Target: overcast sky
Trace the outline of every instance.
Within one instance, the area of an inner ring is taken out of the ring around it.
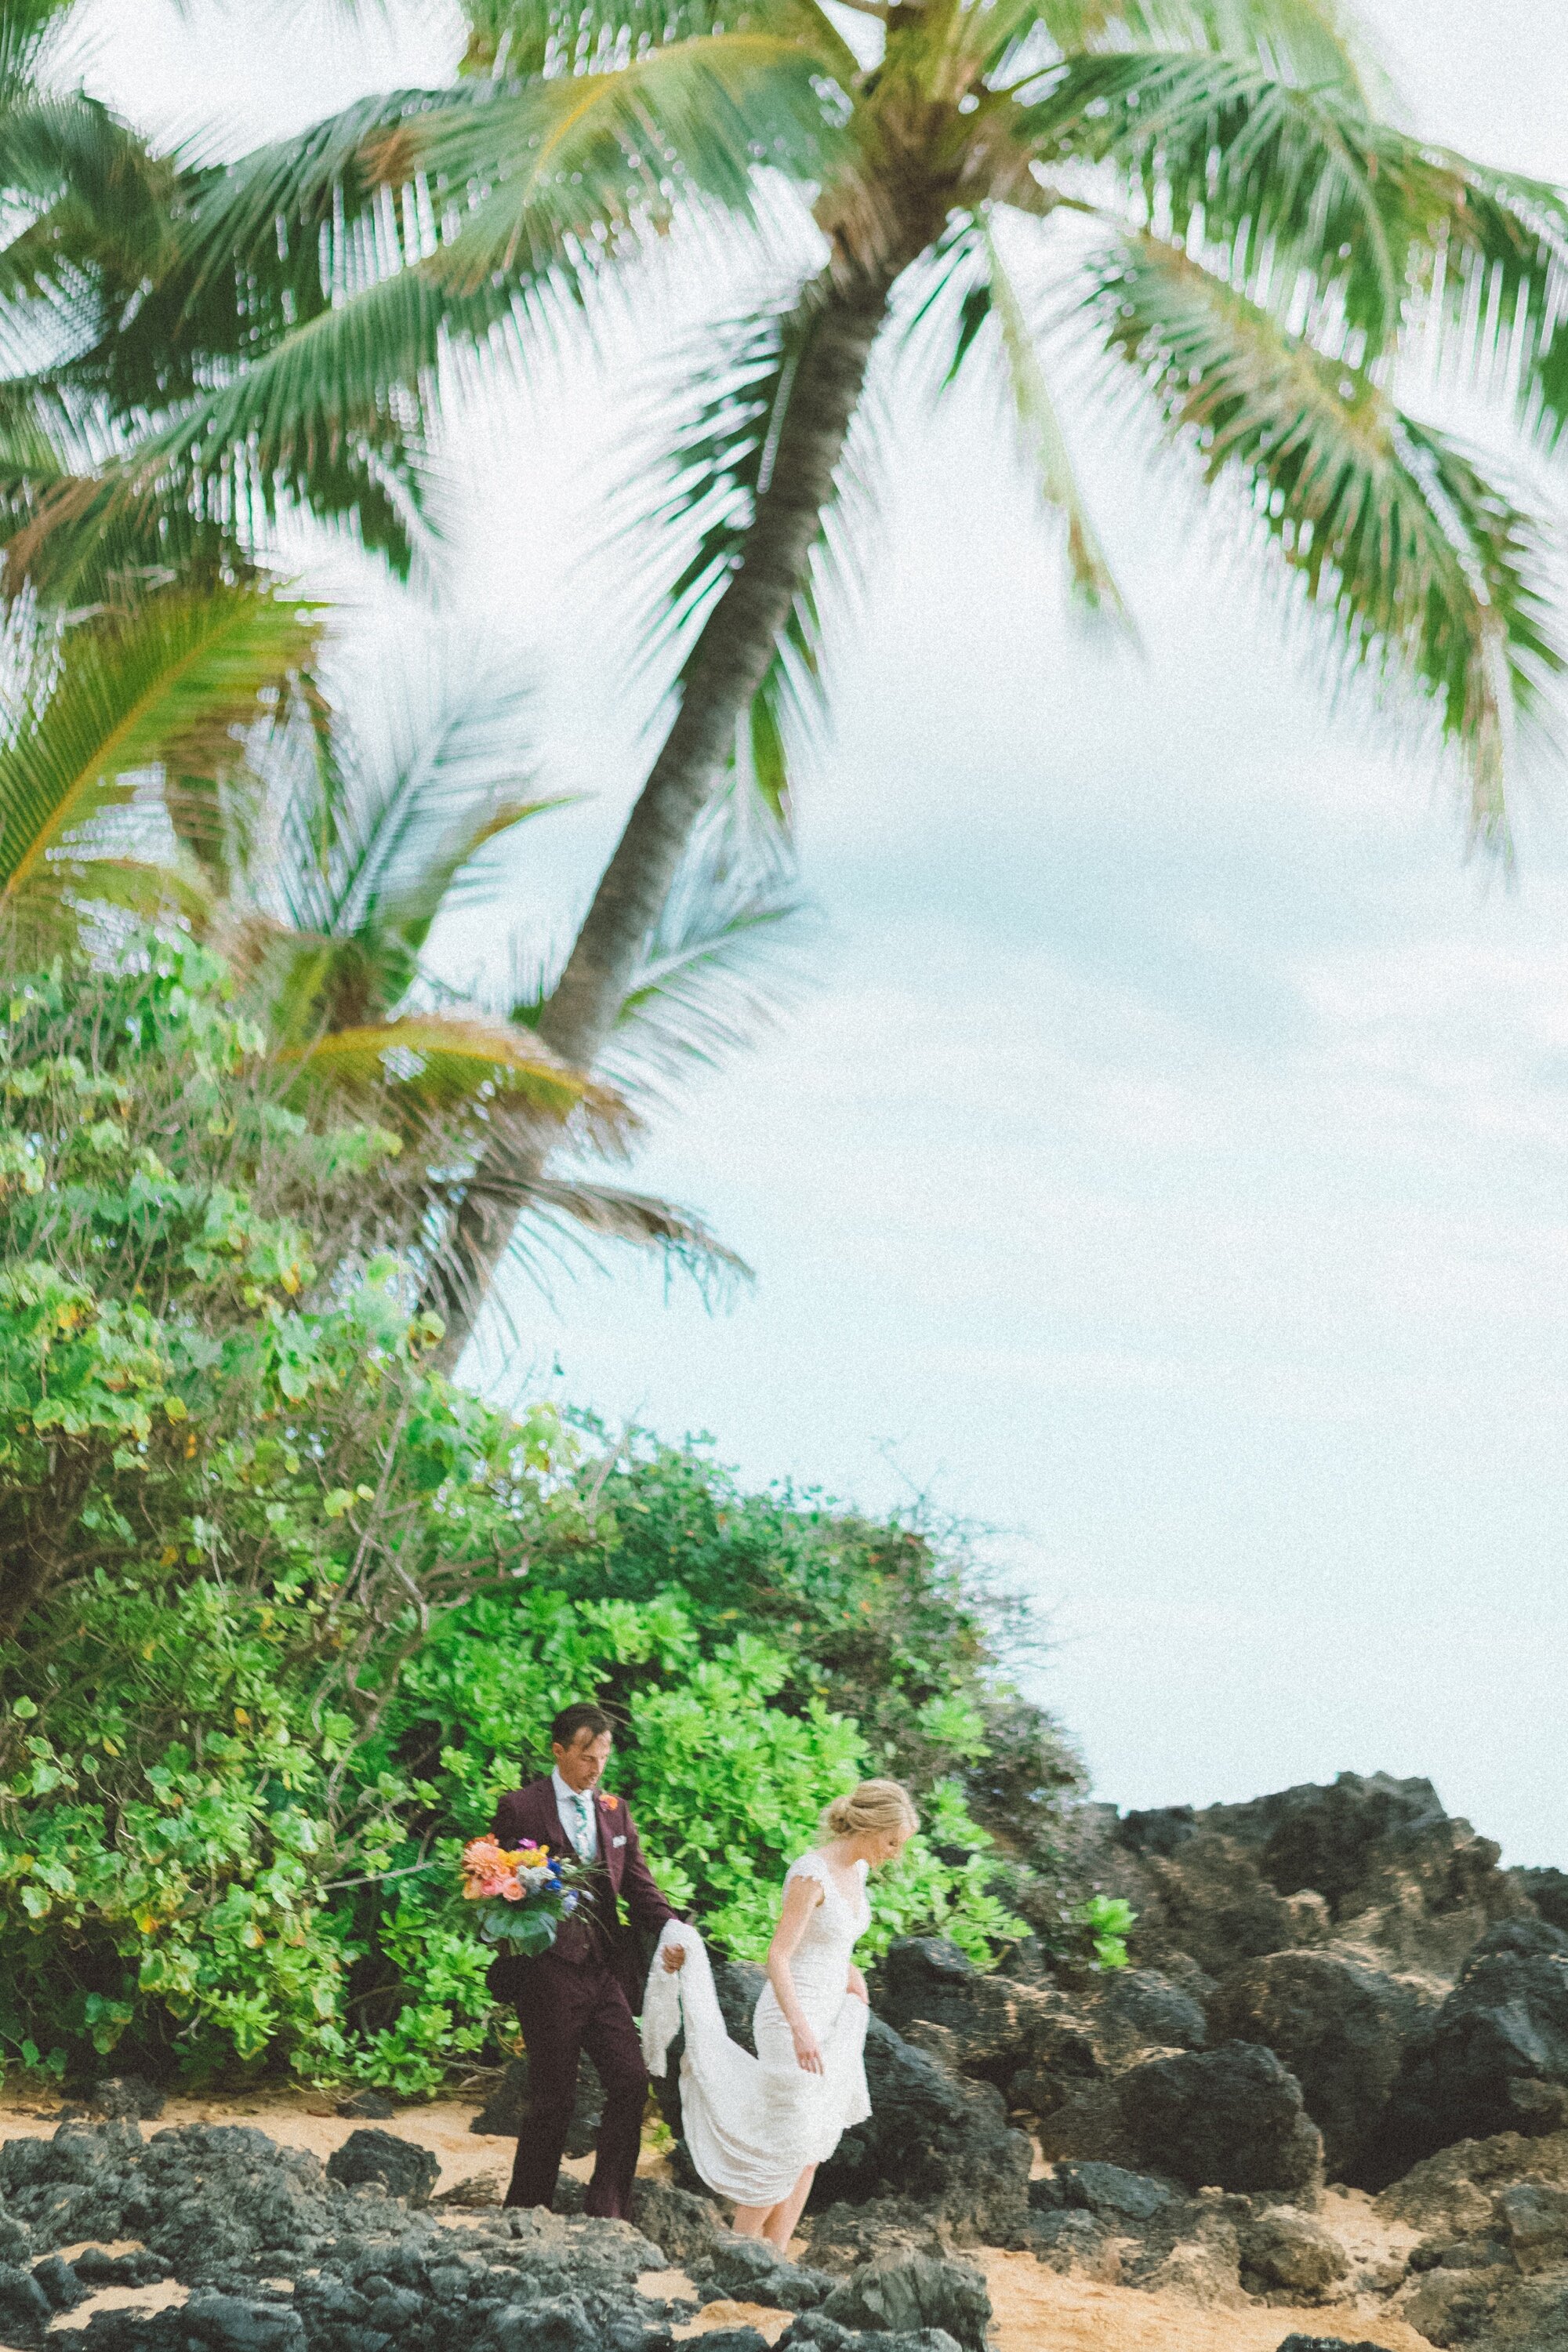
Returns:
[[[1525,799],[1517,888],[1466,863],[1451,785],[1393,730],[1326,717],[1303,657],[1209,528],[1079,401],[1070,417],[1087,481],[1144,639],[1142,662],[1088,647],[1062,623],[1053,569],[992,410],[974,399],[935,420],[895,400],[886,516],[864,615],[836,646],[837,740],[802,796],[804,877],[818,909],[805,1004],[660,1129],[637,1179],[700,1208],[756,1269],[757,1287],[722,1316],[631,1269],[515,1300],[524,1341],[503,1373],[673,1434],[704,1429],[752,1480],[784,1475],[878,1506],[917,1493],[996,1529],[990,1553],[1037,1597],[1058,1646],[1032,1685],[1080,1740],[1100,1794],[1127,1805],[1235,1799],[1347,1769],[1426,1775],[1516,1861],[1566,1863],[1568,1383],[1568,833],[1563,777],[1544,770]],[[542,828],[487,945],[517,908],[557,931],[586,891],[639,778],[640,704],[618,687],[617,601],[576,562],[597,517],[624,381],[573,371],[553,392],[490,400],[451,433],[445,597],[472,643],[531,667],[545,776],[595,796]],[[229,145],[309,120],[368,87],[438,77],[451,50],[445,11],[408,5],[345,32],[321,8],[100,0],[93,77],[132,113],[181,131],[219,122]],[[1415,127],[1498,162],[1568,179],[1568,20],[1555,0],[1380,0],[1367,11]],[[373,597],[374,583],[340,562],[316,573]]]

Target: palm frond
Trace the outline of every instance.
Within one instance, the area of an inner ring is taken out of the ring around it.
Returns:
[[[998,331],[1024,463],[1047,509],[1064,527],[1068,581],[1074,596],[1089,614],[1107,619],[1131,634],[1131,618],[1083,498],[1056,406],[1024,305],[1001,257],[993,230],[988,226],[984,234],[985,292]],[[961,337],[972,314],[965,314],[961,323]]]
[[[1363,27],[1343,0],[1129,0],[1121,12],[1131,39],[1206,48],[1218,54],[1258,62],[1304,89],[1332,89],[1366,106],[1382,94],[1385,82]]]
[[[504,876],[491,848],[525,821],[563,804],[563,796],[531,794],[530,690],[511,666],[476,654],[471,631],[426,620],[384,635],[374,653],[360,646],[342,669],[353,690],[336,706],[329,682],[312,678],[253,738],[248,757],[264,812],[238,878],[241,896],[262,919],[256,968],[274,1033],[292,1040],[392,1013],[412,988],[436,918],[491,898]]]
[[[689,1277],[710,1305],[755,1276],[745,1261],[719,1239],[700,1215],[661,1199],[578,1177],[546,1173],[537,1154],[524,1150],[513,1158],[493,1154],[468,1182],[467,1196],[481,1218],[510,1236],[506,1255],[548,1297],[552,1295],[552,1268],[574,1274],[584,1263],[604,1269],[603,1245],[632,1246],[658,1255],[668,1270]],[[495,1289],[474,1291],[474,1276],[455,1251],[437,1247],[431,1252],[428,1274],[429,1294],[437,1307],[460,1305],[469,1322],[485,1304],[510,1325],[504,1299]]]
[[[116,854],[112,814],[127,806],[136,777],[148,772],[207,778],[240,755],[236,734],[256,718],[259,696],[279,685],[310,653],[314,608],[248,586],[206,594],[169,591],[58,638],[47,636],[10,735],[0,752],[0,898],[15,903],[59,892],[90,860]],[[199,825],[198,811],[172,812],[178,830]]]
[[[1386,80],[1357,21],[1341,0],[984,0],[970,8],[977,37],[988,39],[987,67],[1000,76],[1040,60],[1041,36],[1059,58],[1137,48],[1205,52],[1256,66],[1300,88],[1331,90],[1366,108],[1384,96]]]
[[[1232,58],[1140,53],[1070,58],[1054,69],[1050,89],[1022,110],[1017,131],[1042,166],[1106,163],[1123,174],[1146,225],[1175,244],[1201,236],[1205,257],[1237,287],[1300,327],[1312,306],[1334,305],[1360,347],[1346,347],[1352,359],[1375,359],[1404,328],[1436,310],[1478,366],[1506,359],[1519,372],[1521,394],[1559,418],[1551,369],[1537,364],[1553,337],[1568,262],[1568,201],[1557,191],[1478,167],[1445,150],[1404,137],[1339,89],[1296,87]]]
[[[9,576],[20,580],[47,563],[56,577],[71,577],[71,557],[107,528],[125,528],[150,510],[183,507],[206,522],[251,539],[274,521],[285,499],[327,519],[352,522],[363,543],[405,574],[422,530],[424,409],[420,379],[438,359],[449,304],[419,270],[408,270],[318,316],[226,383],[198,397],[92,478],[47,493],[9,546]],[[68,553],[47,544],[62,534]]]
[[[683,864],[602,1058],[606,1072],[634,1093],[664,1093],[695,1067],[712,1069],[752,1045],[803,984],[796,947],[805,905],[788,859],[772,840],[757,841],[742,811],[721,803],[710,814]],[[530,1018],[529,1007],[514,1005],[512,1018]]]
[[[535,75],[578,75],[680,42],[732,32],[764,29],[797,35],[805,30],[837,75],[854,77],[854,55],[811,0],[586,0],[579,6],[567,0],[464,0],[470,33],[464,70],[511,81]]]
[[[49,49],[75,0],[7,0],[0,15],[0,106],[12,105],[29,97],[48,58]]]
[[[169,257],[170,207],[177,182],[174,165],[154,153],[101,102],[79,90],[58,93],[44,89],[0,110],[0,182],[14,198],[41,208],[57,271],[62,260],[110,262],[130,282],[162,267]],[[29,244],[40,256],[44,239],[35,234]]]
[[[1310,604],[1331,621],[1344,666],[1412,681],[1468,765],[1472,837],[1507,855],[1506,753],[1517,719],[1538,715],[1545,685],[1564,667],[1548,617],[1546,535],[1451,439],[1402,414],[1368,374],[1324,355],[1201,268],[1183,251],[1146,237],[1128,240],[1102,269],[1095,301],[1107,348],[1136,371],[1176,440],[1195,453],[1206,482],[1234,481]]]
[[[624,1134],[627,1117],[614,1090],[571,1071],[541,1043],[505,1024],[431,1013],[412,1015],[329,1034],[304,1046],[286,1048],[277,1056],[283,1066],[296,1071],[298,1089],[378,1095],[427,1122],[475,1106],[520,1108],[559,1128],[578,1114],[597,1132],[618,1139]]]
[[[835,149],[837,127],[822,89],[825,61],[807,43],[769,30],[699,37],[650,50],[618,69],[492,89],[487,104],[464,106],[420,121],[412,137],[412,158],[435,184],[469,191],[472,203],[458,236],[437,259],[446,283],[476,291],[495,274],[538,273],[559,255],[614,234],[668,225],[678,195],[702,199],[742,218],[755,215],[760,169],[766,164],[805,177],[820,174]]]

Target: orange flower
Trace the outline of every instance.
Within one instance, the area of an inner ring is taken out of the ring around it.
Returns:
[[[616,1795],[606,1792],[601,1792],[600,1801],[609,1810],[614,1811],[617,1808],[618,1801]]]

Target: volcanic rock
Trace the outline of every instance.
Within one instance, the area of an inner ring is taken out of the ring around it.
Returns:
[[[1250,2293],[1266,2294],[1279,2288],[1318,2300],[1347,2273],[1351,2265],[1343,2248],[1329,2231],[1310,2217],[1289,2208],[1274,2208],[1262,2212],[1240,2231],[1241,2282]]]
[[[341,2117],[366,2122],[384,2121],[393,2118],[396,2112],[395,2103],[383,2093],[373,2089],[363,2089],[339,2102],[335,2112]]]
[[[1329,1786],[1307,1784],[1240,1804],[1130,1813],[1104,1833],[1134,1878],[1118,1885],[1142,1914],[1133,1936],[1136,1955],[1163,1967],[1187,1953],[1215,1977],[1270,1952],[1344,1943],[1388,1969],[1452,1979],[1473,1944],[1502,1920],[1531,1916],[1532,1904],[1521,1874],[1500,1871],[1497,1845],[1444,1810],[1430,1781],[1345,1773]]]
[[[823,2306],[823,2315],[847,2327],[899,2333],[940,2327],[965,2352],[985,2352],[992,2305],[982,2273],[968,2264],[915,2256],[881,2260],[860,2270],[836,2290]]]
[[[1307,2112],[1322,2133],[1328,2176],[1361,2182],[1361,2167],[1376,2139],[1409,2042],[1436,2002],[1428,1989],[1418,1981],[1388,1976],[1334,1950],[1296,1950],[1252,1959],[1223,1979],[1209,2007],[1215,2036],[1259,2043],[1271,2050],[1300,2083]]]
[[[738,2237],[726,2232],[716,2238],[700,2267],[693,2272],[694,2282],[708,2300],[725,2299],[752,2303],[799,2313],[825,2305],[838,2283],[828,2273],[797,2265],[766,2241]]]
[[[1568,1933],[1568,1873],[1557,1868],[1526,1868],[1513,1874],[1540,1916],[1552,1926]]]
[[[640,2178],[633,2182],[630,2220],[644,2237],[661,2246],[671,2263],[689,2269],[704,2262],[720,2236],[728,2234],[728,2224],[719,2207],[711,2200],[663,2181]]]
[[[1336,2336],[1308,2336],[1296,2332],[1286,2337],[1278,2348],[1278,2352],[1384,2352],[1384,2348],[1369,2339],[1350,2340]]]
[[[1232,2042],[1215,2051],[1150,2062],[1124,2074],[1118,2086],[1123,2120],[1147,2167],[1196,2187],[1210,2185],[1239,2191],[1278,2191],[1314,2203],[1321,2182],[1322,2138],[1304,2111],[1300,2085],[1271,2052],[1258,2045]]]
[[[163,2091],[141,2076],[129,2074],[101,2078],[94,2084],[89,2094],[93,2109],[107,2117],[153,2121],[163,2114],[166,2101]]]
[[[958,2077],[924,2053],[912,2048],[879,2018],[869,2019],[865,2058],[873,2116],[844,2137],[834,2155],[818,2173],[813,2200],[860,2203],[879,2191],[911,2198],[941,2213],[958,2238],[1006,2245],[1021,2243],[1027,2220],[1027,2187],[1031,2153],[1026,2138],[1007,2127],[1004,2098],[992,2085]]]
[[[389,2194],[418,2206],[427,2203],[439,2176],[439,2162],[432,2152],[381,2129],[357,2129],[329,2159],[326,2168],[329,2177],[347,2188],[376,2183]]]
[[[944,2039],[935,2047],[954,2066],[1005,2081],[1064,2031],[1077,2028],[1060,1997],[994,1973],[982,1973],[955,1945],[936,1938],[905,1938],[893,1943],[879,1968],[874,2000],[879,2015],[906,2037],[917,2024],[940,2028]]]
[[[808,2212],[805,2224],[811,2265],[837,2276],[847,2275],[863,2263],[895,2255],[923,2254],[941,2261],[952,2253],[951,2236],[941,2221],[927,2209],[905,2199],[878,2198],[861,2206],[837,2202],[818,2213]]]
[[[1432,2151],[1463,2138],[1488,2137],[1510,2129],[1547,2134],[1568,2124],[1568,1936],[1540,1920],[1512,1920],[1491,1931],[1471,1952],[1457,1984],[1427,2027],[1409,2042],[1377,2141],[1364,2160],[1372,2186],[1387,2181]]]
[[[1130,1969],[1109,1975],[1098,2008],[1102,2027],[1146,2048],[1202,2050],[1208,2040],[1208,2026],[1203,2007],[1194,1994],[1165,1975],[1149,1969]]]

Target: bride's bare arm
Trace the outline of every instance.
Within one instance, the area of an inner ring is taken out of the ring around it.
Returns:
[[[789,1963],[804,1935],[812,1912],[824,1898],[822,1886],[805,1874],[786,1881],[780,1920],[767,1950],[766,1971],[781,2011],[792,2032],[797,2061],[803,2070],[817,2074],[825,2072],[820,2047],[801,2007]]]

